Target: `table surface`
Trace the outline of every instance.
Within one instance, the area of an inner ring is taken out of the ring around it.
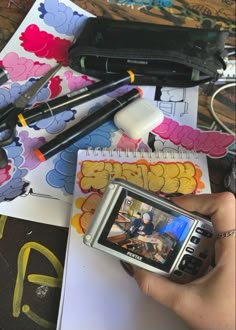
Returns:
[[[15,282],[17,275],[17,260],[26,246],[29,250],[29,257],[26,262],[27,268],[27,273],[42,274],[55,277],[55,267],[60,268],[64,263],[68,229],[36,223],[3,216],[0,216],[0,223],[0,326],[0,330],[25,329],[45,329],[37,323],[31,320],[22,313],[17,318],[12,316],[12,308]],[[220,1],[212,0],[205,1],[187,0],[173,1],[172,7],[164,8],[136,5],[139,1],[133,1],[133,5],[117,5],[123,1],[105,0],[86,1],[82,0],[73,0],[79,6],[97,16],[111,17],[115,19],[120,19],[199,28],[207,28],[226,29],[230,31],[227,43],[235,46],[235,0],[224,0]],[[41,285],[35,290],[26,277],[22,284],[24,292],[23,305],[28,306],[39,315],[49,322],[56,324],[60,295],[60,282],[56,288]],[[0,0],[0,50],[5,46],[33,4],[35,0]],[[198,127],[217,127],[209,111],[210,98],[215,87],[203,84],[199,90]],[[217,160],[209,159],[209,167],[212,192],[224,191],[223,181],[225,174],[230,170],[231,160],[228,156]],[[235,129],[234,104],[231,94],[223,93],[217,100],[217,110],[221,119],[233,130]],[[49,250],[55,256],[55,265],[50,258],[45,258]],[[36,249],[41,246],[41,250]]]

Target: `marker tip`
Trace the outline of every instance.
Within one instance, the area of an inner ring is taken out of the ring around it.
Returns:
[[[40,162],[42,162],[46,160],[44,156],[40,150],[39,149],[35,149],[34,152],[34,153]]]

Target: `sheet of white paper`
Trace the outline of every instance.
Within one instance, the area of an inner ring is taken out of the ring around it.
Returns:
[[[63,313],[59,316],[57,330],[75,330],[79,329],[94,330],[118,330],[122,329],[143,330],[164,329],[187,330],[186,326],[175,314],[148,297],[141,293],[134,280],[128,275],[125,272],[117,259],[113,257],[96,250],[91,249],[82,243],[82,237],[77,234],[72,227],[70,234],[70,239],[68,255],[68,264],[70,264],[70,269],[66,276],[66,281],[64,291],[64,298],[61,302],[63,305]]]
[[[62,227],[69,227],[69,222],[71,210],[71,204],[67,202],[61,201],[57,199],[47,198],[39,196],[29,195],[28,194],[27,198],[23,196],[18,196],[20,197],[11,202],[1,202],[0,214],[11,214],[11,217],[19,218],[25,220],[32,220],[36,222],[54,225]],[[9,208],[11,210],[9,213]],[[21,210],[21,212],[18,211]]]
[[[112,151],[112,157],[109,150],[105,151],[93,150],[89,151],[79,150],[77,164],[76,179],[70,225],[60,306],[57,326],[57,330],[74,330],[80,327],[88,330],[125,329],[146,330],[155,328],[162,329],[186,329],[186,326],[173,313],[141,294],[133,279],[126,275],[117,259],[96,250],[83,245],[80,224],[84,215],[87,222],[96,207],[97,198],[89,198],[98,192],[102,182],[105,186],[108,182],[110,172],[118,178],[135,180],[146,185],[150,167],[164,160],[163,166],[168,166],[168,161],[173,169],[165,170],[171,178],[174,171],[173,166],[176,161],[181,167],[181,162],[187,166],[189,170],[183,175],[185,179],[190,178],[197,170],[200,176],[196,180],[196,192],[201,193],[210,193],[210,184],[206,156],[201,154],[199,155],[189,154],[185,156],[181,153],[168,157],[161,154],[149,158],[147,153],[143,153],[143,162],[140,157],[140,153],[129,153]],[[144,167],[138,171],[134,164]],[[116,173],[115,169],[120,163],[121,165]],[[194,166],[195,170],[190,170],[190,165]],[[87,192],[86,188],[87,184],[91,187]],[[126,164],[123,172],[122,164]],[[89,317],[92,310],[93,318]],[[82,182],[85,182],[85,187]]]
[[[161,94],[160,101],[157,102],[157,105],[162,112],[163,112],[165,116],[172,119],[176,121],[182,125],[187,125],[196,128],[197,126],[197,120],[198,98],[198,93],[199,87],[189,88],[180,88],[162,87],[161,90]]]

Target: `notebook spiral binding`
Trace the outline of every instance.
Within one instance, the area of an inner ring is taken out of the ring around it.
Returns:
[[[121,158],[125,157],[128,158],[130,157],[140,159],[140,158],[149,159],[156,159],[169,160],[178,158],[179,159],[198,159],[200,154],[193,150],[184,150],[176,151],[164,150],[149,151],[142,149],[134,149],[132,150],[127,148],[124,150],[120,148],[105,148],[97,147],[95,148],[90,148],[86,149],[86,156],[90,156],[91,155],[95,156],[110,157],[116,156]]]

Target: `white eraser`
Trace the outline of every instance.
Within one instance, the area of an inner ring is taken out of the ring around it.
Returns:
[[[141,138],[160,124],[164,120],[164,116],[162,112],[152,103],[146,99],[142,98],[134,101],[116,113],[113,119],[116,126],[124,133],[129,137],[136,140]]]

